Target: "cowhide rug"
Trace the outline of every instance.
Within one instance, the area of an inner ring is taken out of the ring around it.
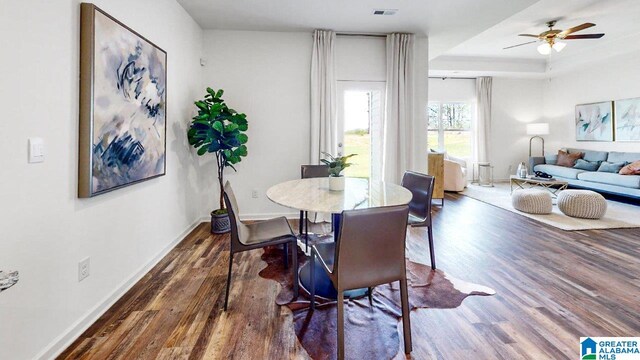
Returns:
[[[399,282],[377,286],[374,291],[372,308],[367,297],[345,301],[345,344],[346,356],[361,359],[392,359],[398,354],[400,342],[398,328],[398,323],[401,318],[401,308]],[[311,358],[318,360],[323,359],[335,359],[337,355],[337,332],[336,328],[337,312],[335,302],[317,299],[315,312],[309,310],[309,296],[301,286],[298,301],[293,302],[293,277],[290,269],[284,269],[282,248],[267,247],[261,257],[268,265],[259,273],[261,277],[279,282],[281,290],[276,299],[278,305],[289,307],[293,312],[294,324],[296,336]],[[467,296],[474,295],[488,296],[496,293],[491,288],[462,281],[454,278],[439,270],[432,270],[430,266],[407,260],[409,302],[411,310],[421,308],[430,308],[449,309],[458,307]],[[308,261],[300,249],[298,256],[300,266]]]

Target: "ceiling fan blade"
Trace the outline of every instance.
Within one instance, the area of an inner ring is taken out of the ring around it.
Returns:
[[[557,34],[559,35],[556,36],[563,38],[572,33],[586,29],[595,26],[595,24],[591,23],[586,23],[579,25],[565,30]]]
[[[538,38],[539,36],[540,35],[528,34],[518,34],[518,36],[529,37],[533,37]]]
[[[593,34],[573,35],[569,35],[564,38],[565,40],[578,39],[597,39],[602,37],[606,34],[602,33],[599,33],[601,34]]]
[[[516,45],[510,46],[503,48],[503,50],[506,49],[508,49],[521,46],[529,44],[535,43],[538,41],[532,41],[528,42]]]

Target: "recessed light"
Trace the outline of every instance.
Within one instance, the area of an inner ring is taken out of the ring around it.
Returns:
[[[397,13],[398,9],[374,9],[373,11],[373,15],[394,15]]]

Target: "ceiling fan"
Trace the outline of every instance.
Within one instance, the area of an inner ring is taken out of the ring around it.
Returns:
[[[549,30],[543,32],[538,35],[530,34],[519,34],[518,36],[531,37],[538,38],[536,40],[503,48],[508,49],[542,41],[542,44],[537,47],[538,53],[545,55],[549,54],[552,48],[558,52],[560,52],[567,44],[559,40],[599,39],[598,38],[604,37],[605,33],[593,34],[570,35],[576,32],[595,26],[593,23],[586,23],[564,30],[553,29],[557,21],[557,19],[546,23],[549,28]]]

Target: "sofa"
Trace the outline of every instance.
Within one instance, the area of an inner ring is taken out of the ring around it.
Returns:
[[[533,171],[541,171],[551,175],[557,179],[567,181],[570,187],[588,189],[603,193],[612,194],[636,199],[640,199],[640,175],[621,175],[616,173],[592,171],[587,171],[575,168],[560,166],[556,165],[555,162],[557,157],[555,156],[535,157],[531,157],[529,161],[530,167]],[[565,149],[570,154],[580,152],[584,153],[583,159],[590,162],[599,162],[606,161],[612,163],[626,162],[630,163],[635,161],[640,160],[640,153],[622,152],[613,152],[573,149]]]

